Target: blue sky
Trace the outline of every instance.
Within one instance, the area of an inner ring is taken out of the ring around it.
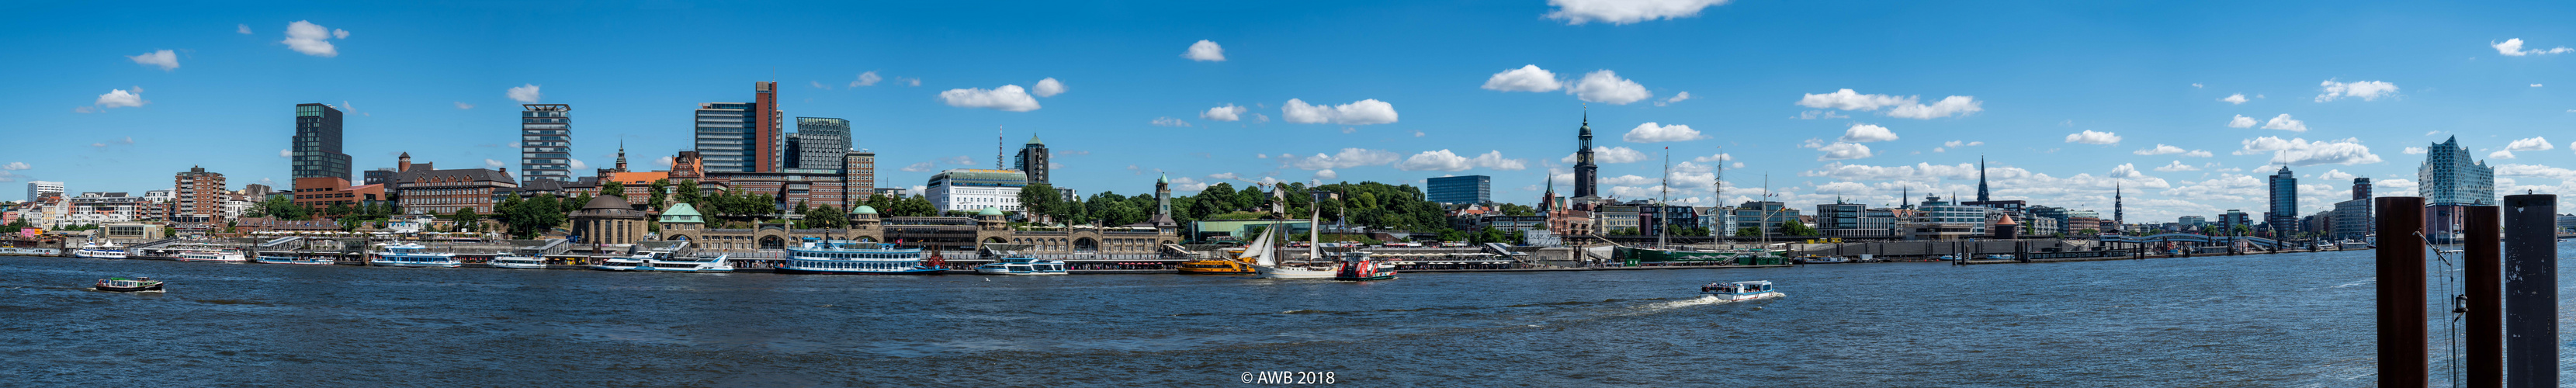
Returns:
[[[697,103],[749,101],[751,82],[777,79],[788,116],[850,118],[860,147],[879,153],[881,187],[919,186],[936,169],[992,165],[996,125],[1014,148],[1035,133],[1058,152],[1057,184],[1086,192],[1148,193],[1157,171],[1189,186],[1246,179],[1407,182],[1444,175],[1493,175],[1497,200],[1530,204],[1551,172],[1564,192],[1575,127],[1588,108],[1592,124],[1605,151],[1604,192],[1635,199],[1655,196],[1663,147],[1671,147],[1675,197],[1708,204],[1714,155],[1727,152],[1727,202],[1746,200],[1768,188],[1799,207],[1841,198],[1892,205],[1901,191],[1972,194],[1977,156],[1989,158],[1998,197],[2108,212],[2112,185],[2125,186],[2132,223],[2264,208],[2260,177],[2287,163],[2303,179],[2303,212],[2331,209],[2353,175],[2375,178],[2382,194],[2411,194],[2419,148],[2451,136],[2501,166],[2511,192],[2576,190],[2576,135],[2576,100],[2565,97],[2576,40],[2568,3],[2226,2],[1923,3],[1919,2],[1647,1],[1652,7],[1564,0],[1450,2],[1011,2],[993,3],[451,2],[437,5],[321,3],[12,4],[0,7],[0,32],[17,38],[0,107],[12,147],[0,154],[0,199],[20,199],[24,180],[67,181],[71,192],[167,189],[171,174],[199,164],[240,184],[285,180],[293,104],[330,103],[348,110],[346,149],[361,170],[390,166],[401,151],[445,167],[516,166],[514,87],[536,86],[536,102],[573,104],[576,158],[603,168],[623,140],[639,170],[689,146],[689,115]],[[1186,56],[1202,39],[1221,49],[1222,59]],[[297,21],[315,26],[299,41],[288,32]]]

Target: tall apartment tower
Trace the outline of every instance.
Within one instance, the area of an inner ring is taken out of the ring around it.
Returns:
[[[209,224],[221,222],[226,200],[227,185],[222,173],[207,172],[204,168],[192,166],[191,170],[177,173],[174,178],[174,194],[170,220],[176,222]]]
[[[2354,179],[2352,189],[2352,199],[2357,200],[2366,200],[2371,199],[2373,195],[2372,190],[2373,187],[2370,178],[2364,177],[2359,177]]]
[[[2297,179],[2291,170],[2284,166],[2269,178],[2269,207],[2264,221],[2274,232],[2276,237],[2284,237],[2300,231],[2297,200]]]
[[[1597,166],[1595,162],[1592,141],[1593,135],[1588,125],[1588,112],[1584,118],[1578,134],[1579,148],[1576,154],[1576,163],[1573,171],[1575,198],[1590,198],[1597,197],[1596,187],[1597,179]]]
[[[1049,184],[1048,172],[1050,160],[1047,148],[1037,136],[1033,135],[1032,137],[1017,154],[1015,160],[1015,167],[1026,175],[1028,184]]]
[[[777,107],[777,83],[769,81],[755,82],[754,132],[757,159],[754,168],[759,172],[776,172],[785,166],[787,157],[785,151],[785,130],[782,126],[783,113]]]
[[[571,181],[575,179],[570,173],[569,104],[523,104],[522,121],[522,161],[521,182],[546,181]]]
[[[852,147],[848,119],[800,117],[796,119],[797,131],[788,138],[788,168],[809,169],[843,169],[846,155]]]
[[[875,156],[872,152],[860,150],[852,150],[844,154],[844,162],[843,173],[845,177],[844,195],[850,199],[848,203],[858,203],[874,195],[875,183]]]
[[[343,130],[343,112],[326,104],[308,103],[296,105],[296,128],[290,149],[292,178],[328,177],[339,178],[346,182],[351,176],[351,158],[342,150]]]

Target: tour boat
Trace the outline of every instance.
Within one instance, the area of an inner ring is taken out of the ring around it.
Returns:
[[[176,257],[177,261],[196,262],[245,263],[249,261],[247,257],[240,253],[225,249],[203,249],[201,250],[188,250],[179,252]]]
[[[1066,264],[1061,260],[1053,260],[1041,259],[1025,255],[1004,255],[999,257],[997,262],[973,267],[978,274],[993,275],[1064,275],[1069,273]]]
[[[946,271],[935,264],[925,265],[924,252],[920,249],[898,249],[892,244],[875,243],[841,244],[822,242],[806,242],[797,247],[788,248],[789,255],[776,270],[779,274],[940,274]],[[858,245],[866,248],[848,248],[840,245]]]
[[[521,269],[546,269],[547,265],[542,258],[521,256],[498,256],[489,261],[488,265],[494,268]]]
[[[1178,270],[1178,274],[1224,274],[1241,275],[1258,273],[1253,266],[1257,256],[1264,255],[1273,247],[1267,237],[1245,247],[1231,258],[1208,258],[1186,261],[1180,264]],[[1265,236],[1269,233],[1265,229]]]
[[[1714,283],[1700,287],[1700,292],[1708,297],[1731,301],[1743,301],[1784,297],[1786,295],[1775,290],[1771,281],[1745,281],[1729,283]]]
[[[115,277],[98,280],[94,287],[97,291],[124,292],[159,292],[164,291],[164,285],[162,281],[154,280],[148,277],[135,278]]]
[[[438,253],[428,252],[425,246],[414,243],[385,246],[385,251],[377,252],[375,258],[369,260],[369,265],[380,266],[409,267],[440,267],[453,268],[461,266],[461,262],[454,258],[454,253]]]
[[[617,270],[656,272],[732,272],[736,269],[726,262],[728,256],[686,258],[675,257],[668,252],[652,252],[631,257],[635,262],[632,266]]]
[[[259,263],[268,264],[320,265],[327,265],[336,264],[336,261],[328,258],[312,257],[294,257],[270,256],[262,255],[255,260]]]
[[[1800,264],[1831,264],[1848,263],[1852,262],[1850,259],[1837,256],[1831,256],[1829,257],[1806,257],[1799,260]]]
[[[1371,258],[1369,252],[1355,252],[1342,253],[1342,259],[1335,271],[1334,280],[1353,281],[1385,280],[1396,279],[1397,272],[1391,263]]]
[[[81,248],[73,251],[74,256],[81,258],[104,259],[122,259],[127,258],[127,253],[122,249],[111,242],[103,244],[94,242],[85,244]]]
[[[631,271],[636,270],[647,265],[646,257],[640,256],[629,256],[627,257],[615,257],[600,260],[597,264],[590,265],[590,268],[596,270],[621,271]]]

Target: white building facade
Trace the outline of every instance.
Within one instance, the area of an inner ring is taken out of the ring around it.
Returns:
[[[1026,184],[1026,177],[1022,172],[1013,170],[966,169],[952,169],[934,175],[924,189],[924,197],[932,203],[936,209],[943,211],[978,211],[988,208],[998,208],[1003,211],[1016,212],[1023,210],[1017,198]]]

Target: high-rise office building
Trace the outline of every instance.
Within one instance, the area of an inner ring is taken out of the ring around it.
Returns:
[[[2269,178],[2269,207],[2265,214],[2264,224],[2278,236],[2288,236],[2299,231],[2297,196],[2297,179],[2291,170],[2284,166]]]
[[[62,196],[65,192],[65,188],[63,182],[46,181],[30,181],[27,185],[27,195],[24,201],[35,201],[46,196]]]
[[[570,173],[569,104],[523,104],[521,149],[522,155],[522,182],[539,181],[571,181],[575,179]]]
[[[341,111],[326,104],[308,103],[296,105],[296,128],[290,149],[292,178],[325,177],[336,177],[345,181],[351,177],[351,158],[342,150],[343,128],[343,115]]]
[[[1048,173],[1050,161],[1047,148],[1037,136],[1033,135],[1015,157],[1015,168],[1025,173],[1027,184],[1049,184]]]
[[[2359,200],[2366,200],[2373,197],[2372,188],[2373,186],[2369,177],[2358,177],[2353,180],[2352,195],[2352,199]]]
[[[179,223],[183,229],[204,229],[209,224],[220,223],[223,212],[227,185],[223,174],[210,172],[201,167],[193,167],[189,171],[177,173],[174,178],[174,187],[175,193],[170,220]]]
[[[845,195],[852,199],[853,203],[864,201],[874,195],[875,183],[874,175],[875,165],[875,156],[872,152],[861,150],[852,150],[844,154]]]
[[[1444,204],[1478,204],[1490,202],[1490,177],[1481,175],[1437,177],[1427,179],[1427,199]]]
[[[730,102],[702,103],[695,112],[694,126],[695,137],[694,142],[706,172],[776,172],[785,165],[785,131],[778,126],[783,113],[776,109],[776,82],[756,82],[755,87],[755,103]]]
[[[1588,112],[1579,129],[1579,146],[1576,156],[1576,163],[1573,171],[1575,198],[1597,198],[1596,186],[1597,180],[1597,166],[1594,161],[1594,156],[1592,142],[1592,133],[1588,125]]]
[[[845,161],[844,156],[851,150],[849,120],[830,118],[798,117],[796,121],[798,130],[788,140],[789,168],[808,169],[842,169]]]

